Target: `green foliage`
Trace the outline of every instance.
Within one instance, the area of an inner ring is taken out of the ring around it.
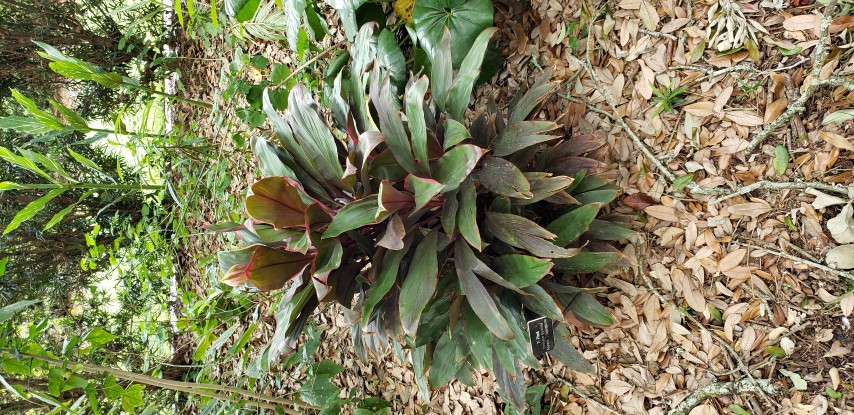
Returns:
[[[334,83],[350,88],[334,88],[330,101],[340,130],[329,128],[311,96],[299,85],[291,89],[288,109],[281,116],[265,91],[262,105],[281,145],[280,149],[259,138],[253,145],[266,177],[255,183],[245,205],[251,219],[243,224],[229,223],[215,229],[237,233],[245,248],[218,254],[225,284],[265,290],[285,288],[276,310],[277,330],[263,354],[268,366],[297,347],[297,338],[320,302],[337,301],[359,313],[354,333],[358,350],[403,338],[403,346],[418,352],[417,377],[437,388],[455,377],[464,381],[478,368],[491,368],[508,399],[521,410],[525,403],[520,366],[539,366],[530,349],[522,309],[557,320],[558,332],[565,333],[566,316],[589,326],[609,326],[614,319],[589,291],[571,286],[572,274],[598,272],[618,262],[621,254],[605,242],[625,238],[631,230],[597,217],[600,207],[615,199],[616,187],[582,169],[576,141],[547,133],[558,128],[557,123],[527,120],[554,87],[543,78],[528,90],[505,115],[493,107],[468,118],[464,116],[493,28],[486,28],[479,35],[455,72],[451,52],[452,36],[447,29],[436,48],[430,78],[409,79],[401,103],[391,84],[392,70],[377,64],[376,50],[354,47],[348,79],[339,74]],[[590,367],[562,333],[555,356],[571,367],[587,371]],[[323,376],[336,371],[329,367],[320,370],[314,389],[328,390]],[[370,39],[374,25],[364,25],[356,38]],[[370,74],[360,70],[374,61]]]
[[[653,87],[653,92],[655,96],[652,99],[652,105],[657,106],[653,116],[657,116],[662,112],[670,112],[677,106],[685,102],[685,99],[679,96],[685,92],[690,85],[686,85],[678,88],[674,86],[667,86]]]

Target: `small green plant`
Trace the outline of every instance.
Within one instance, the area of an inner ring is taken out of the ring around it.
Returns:
[[[654,96],[652,99],[652,105],[656,106],[656,110],[653,114],[654,117],[663,112],[671,112],[677,105],[684,103],[686,99],[679,97],[689,88],[689,84],[681,87],[671,86],[663,86],[656,88],[652,84]]]
[[[275,310],[278,329],[262,354],[266,367],[296,348],[301,331],[321,302],[336,301],[353,311],[356,350],[387,346],[391,341],[411,350],[420,391],[441,386],[454,378],[468,384],[477,369],[493,370],[504,395],[520,412],[526,404],[521,366],[541,367],[532,352],[524,310],[555,325],[553,356],[575,370],[592,371],[590,364],[571,346],[567,325],[608,326],[614,322],[609,310],[596,301],[597,289],[572,286],[573,275],[602,271],[619,261],[622,254],[606,242],[624,239],[633,231],[600,215],[601,208],[615,198],[619,188],[586,171],[593,161],[580,156],[584,146],[578,141],[550,133],[559,127],[555,122],[527,120],[554,88],[543,76],[505,112],[493,106],[469,118],[464,116],[494,27],[481,31],[456,72],[453,68],[452,37],[448,29],[435,47],[430,76],[408,79],[401,103],[390,82],[395,75],[376,61],[382,57],[367,47],[375,25],[367,24],[359,30],[346,80],[338,74],[330,101],[338,129],[330,129],[313,98],[300,85],[292,89],[284,116],[278,114],[266,93],[263,105],[281,148],[260,137],[253,144],[264,178],[253,184],[245,206],[251,218],[244,223],[225,223],[211,229],[236,233],[245,247],[218,254],[225,284],[267,291],[285,289]]]
[[[756,91],[760,88],[762,84],[762,80],[758,80],[755,82],[751,83],[744,81],[738,80],[739,85],[743,91],[737,96],[737,99],[742,99],[747,97],[751,98],[755,96]]]

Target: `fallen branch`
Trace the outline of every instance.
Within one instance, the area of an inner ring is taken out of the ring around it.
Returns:
[[[819,39],[813,54],[813,63],[811,83],[803,95],[789,105],[788,109],[769,124],[761,131],[755,135],[743,153],[746,157],[753,152],[769,137],[784,124],[788,123],[793,116],[805,110],[807,101],[824,85],[842,86],[854,90],[854,84],[842,78],[833,77],[824,80],[820,79],[824,61],[828,54],[828,47],[830,43],[829,28],[833,19],[833,12],[838,0],[831,0],[826,7],[820,24]]]
[[[788,182],[778,182],[763,180],[746,186],[739,187],[733,192],[719,197],[709,202],[709,204],[716,204],[734,197],[747,194],[756,190],[765,189],[773,190],[794,189],[804,189],[811,188],[821,190],[829,191],[846,195],[849,193],[847,189],[820,182],[802,182],[798,181]]]
[[[822,270],[842,278],[848,279],[854,281],[854,275],[845,271],[834,269],[822,264],[803,258],[780,251],[774,249],[769,247],[764,247],[735,241],[731,242],[736,245],[765,251],[776,256],[805,264]]]
[[[721,396],[734,395],[738,395],[750,393],[762,393],[770,395],[782,394],[782,390],[768,379],[762,379],[755,381],[747,379],[723,383],[714,383],[698,388],[690,395],[678,405],[669,412],[668,415],[687,415],[694,408],[707,399]]]
[[[561,378],[555,377],[551,379],[551,382],[556,382],[561,384],[567,387],[571,393],[575,394],[584,399],[589,404],[607,412],[617,415],[624,415],[621,413],[616,411],[597,401],[588,395],[581,391],[571,383]]]

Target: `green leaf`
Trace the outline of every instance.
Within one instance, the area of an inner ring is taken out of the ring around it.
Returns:
[[[0,117],[0,129],[11,129],[21,133],[36,136],[41,136],[55,130],[56,129],[46,126],[35,118],[31,117],[16,116]]]
[[[245,22],[251,20],[254,16],[260,4],[260,0],[224,0],[224,8],[227,15],[234,18],[239,22]]]
[[[586,231],[597,215],[601,206],[597,204],[588,204],[573,210],[563,215],[549,224],[546,229],[558,236],[553,242],[559,246],[565,246],[575,241]]]
[[[384,255],[380,261],[376,261],[376,257],[372,263],[380,267],[377,279],[367,292],[365,301],[362,307],[361,323],[363,328],[369,323],[372,312],[374,308],[391,289],[398,276],[401,261],[405,257],[412,244],[412,237],[404,239],[404,249],[393,251],[385,251]]]
[[[694,178],[694,172],[689,174],[685,175],[679,177],[674,180],[672,186],[674,191],[679,191],[683,189],[693,182]]]
[[[841,399],[843,395],[843,394],[829,387],[826,387],[825,392],[828,397],[835,399]]]
[[[469,175],[475,167],[478,161],[484,154],[485,150],[474,145],[468,144],[457,146],[449,150],[438,160],[435,171],[434,178],[445,186],[444,192],[456,189]]]
[[[596,300],[592,295],[585,293],[574,294],[574,298],[569,302],[568,309],[574,316],[577,319],[583,323],[595,327],[606,327],[610,326],[614,323],[614,319],[609,310]]]
[[[634,233],[632,229],[607,221],[594,219],[583,236],[590,239],[613,241],[621,240],[626,238]]]
[[[530,184],[521,171],[512,163],[504,159],[496,157],[487,157],[482,164],[482,168],[479,173],[480,181],[485,188],[497,194],[516,198],[529,199],[534,196],[531,192]]]
[[[275,249],[264,246],[257,246],[249,264],[246,269],[246,275],[250,282],[261,291],[268,291],[282,288],[284,284],[302,273],[305,269],[312,261],[314,257],[297,252],[286,251],[281,249]]]
[[[595,203],[608,204],[616,198],[617,193],[617,189],[597,189],[578,194],[574,192],[573,195],[578,202],[582,204],[591,204]]]
[[[495,156],[501,157],[509,155],[533,145],[558,138],[558,135],[544,135],[543,133],[557,129],[559,125],[550,121],[518,121],[510,124],[504,129],[496,139],[492,149]]]
[[[41,169],[31,160],[25,157],[15,155],[7,148],[0,146],[0,158],[8,162],[28,170],[41,176],[55,183],[57,182],[50,175]],[[16,189],[25,188],[20,185],[9,182],[2,182],[4,186],[0,186],[0,190]],[[15,187],[7,187],[9,186],[17,186]]]
[[[5,235],[15,230],[24,222],[32,218],[39,212],[44,209],[45,205],[51,200],[63,193],[67,189],[61,188],[57,189],[53,189],[43,196],[31,202],[19,211],[5,229],[3,235]]]
[[[412,148],[423,172],[430,173],[427,145],[427,130],[424,111],[424,96],[428,87],[428,80],[426,76],[422,76],[406,89],[406,107],[409,130],[411,135]]]
[[[77,205],[95,193],[94,189],[86,192],[79,198],[77,202],[69,205],[58,212],[44,225],[43,230],[44,232],[51,228],[57,224],[74,209]]]
[[[444,189],[444,185],[435,180],[418,177],[410,174],[406,179],[406,187],[415,193],[415,206],[414,210],[417,211],[424,207],[430,200]]]
[[[551,73],[549,72],[541,77],[514,105],[507,122],[512,123],[525,120],[535,108],[543,102],[546,98],[555,88],[555,84],[548,82]]]
[[[469,269],[478,275],[498,285],[516,292],[525,296],[525,292],[501,276],[490,268],[478,258],[467,244],[458,238],[455,251],[455,260],[459,262],[464,269]]]
[[[10,91],[15,100],[22,106],[32,115],[34,119],[42,123],[44,126],[53,130],[60,130],[66,127],[59,118],[54,115],[39,109],[33,100],[25,96],[15,89],[10,89]]]
[[[7,354],[2,355],[2,370],[7,373],[12,374],[26,375],[27,376],[32,374],[32,369],[31,365],[24,361],[16,359],[14,356]]]
[[[536,283],[548,274],[552,267],[552,263],[550,260],[517,254],[509,254],[496,257],[492,264],[498,273],[505,279],[516,286],[522,288],[527,287]]]
[[[323,407],[338,395],[341,389],[330,382],[332,377],[343,371],[344,368],[327,359],[311,366],[309,373],[304,384],[300,389],[300,396],[307,404]]]
[[[765,350],[768,354],[773,356],[780,357],[786,357],[787,355],[785,351],[785,350],[780,347],[776,346],[767,346]]]
[[[335,138],[319,112],[315,102],[302,86],[297,86],[291,90],[289,97],[289,107],[286,118],[293,131],[295,137],[299,142],[305,154],[316,166],[320,176],[328,183],[344,188],[341,178],[344,174],[338,155]]]
[[[410,142],[400,116],[400,109],[391,91],[389,76],[379,78],[379,68],[375,68],[372,74],[370,93],[371,101],[376,109],[379,119],[380,129],[386,137],[386,143],[391,151],[394,158],[400,166],[410,173],[417,173],[419,170],[414,161]]]
[[[303,201],[296,186],[292,184],[290,180],[284,177],[268,177],[254,183],[251,187],[253,194],[246,199],[246,210],[253,219],[270,224],[278,228],[305,227],[306,223],[305,215],[308,206]]]
[[[402,284],[400,295],[399,306],[400,319],[405,333],[414,337],[417,331],[419,319],[424,308],[433,296],[437,286],[438,268],[437,250],[438,232],[434,230],[427,234],[415,250],[409,270]]]
[[[477,364],[483,369],[489,370],[492,365],[491,352],[492,354],[492,335],[484,323],[477,316],[469,303],[463,304],[463,316],[464,330],[471,354]]]
[[[833,112],[826,115],[825,116],[822,121],[822,125],[836,124],[840,124],[854,119],[854,108],[850,109],[844,109]]]
[[[307,2],[304,0],[288,0],[281,4],[286,24],[286,36],[291,50],[296,51],[298,47],[301,24],[307,8]],[[256,11],[253,11],[247,20],[251,20],[254,16],[258,8],[258,5],[255,6]],[[238,14],[238,22],[240,18]]]
[[[435,347],[428,377],[430,386],[434,388],[441,387],[451,379],[456,372],[457,368],[454,363],[457,346],[456,338],[452,338],[446,330],[439,339]]]
[[[23,185],[18,184],[13,182],[3,181],[5,182],[0,182],[0,191],[13,190],[22,189],[27,188]]]
[[[790,161],[790,155],[787,148],[782,145],[776,145],[774,153],[774,158],[772,164],[774,168],[778,175],[783,175],[787,168]]]
[[[45,168],[60,175],[64,178],[74,183],[74,180],[57,161],[36,152],[20,148],[17,148],[18,152],[23,156],[30,160],[41,164]]]
[[[377,195],[371,195],[362,199],[349,203],[337,213],[321,238],[335,237],[345,232],[362,227],[367,225],[376,223],[375,216],[379,207],[378,199]]]
[[[463,182],[459,189],[459,208],[457,214],[457,226],[464,239],[473,247],[479,251],[483,250],[483,245],[477,221],[477,207],[476,203],[477,195],[475,187],[471,180],[471,178]]]
[[[434,65],[436,60],[436,50],[441,40],[446,26],[450,31],[453,68],[459,68],[466,54],[473,46],[477,37],[483,30],[492,26],[494,11],[491,0],[417,0],[413,9],[413,23],[421,45],[433,59]]]
[[[75,130],[84,134],[91,131],[86,121],[79,115],[71,109],[52,99],[48,100],[53,107],[57,109],[63,116],[68,124]]]
[[[467,128],[459,122],[451,119],[446,119],[445,121],[444,128],[445,132],[443,144],[443,149],[447,150],[449,148],[461,142],[470,137],[470,134]]]
[[[576,274],[591,273],[603,271],[613,265],[621,259],[621,254],[614,252],[579,252],[574,256],[567,258],[558,258],[553,261],[555,268],[567,273]]]
[[[121,405],[123,410],[130,413],[135,413],[135,408],[141,406],[145,403],[142,392],[146,385],[136,384],[132,385],[128,386],[122,395],[121,400]]]
[[[493,212],[487,212],[486,217],[487,228],[495,237],[509,245],[527,250],[537,256],[544,258],[558,258],[569,257],[577,253],[578,249],[564,249],[548,241],[557,237],[532,221],[517,215]]]
[[[124,392],[124,388],[120,385],[118,385],[116,378],[112,375],[108,375],[105,380],[102,386],[103,391],[105,396],[109,399],[114,400],[121,398]]]
[[[67,152],[77,161],[87,167],[103,175],[107,176],[107,174],[103,172],[99,166],[95,163],[89,159],[82,155],[75,152],[69,147],[67,147]]]
[[[432,60],[430,81],[431,85],[431,95],[436,106],[441,110],[445,110],[453,79],[453,64],[451,56],[451,36],[449,30],[446,28],[441,31],[441,38],[434,52],[431,52]]]
[[[455,264],[457,275],[467,301],[471,306],[474,312],[493,334],[500,339],[509,340],[514,338],[514,334],[507,322],[500,314],[491,296],[472,271],[473,265],[464,260],[467,256],[463,251],[469,249],[464,242],[458,240],[455,246]]]
[[[20,312],[29,307],[42,301],[40,300],[23,300],[7,305],[0,309],[0,324],[4,323]]]
[[[377,61],[381,67],[388,70],[391,83],[397,88],[402,88],[406,83],[407,78],[406,67],[406,58],[400,48],[397,40],[394,34],[387,29],[383,29],[380,33],[377,39],[377,46],[376,57]],[[424,88],[426,91],[426,84]]]
[[[65,371],[61,369],[57,368],[50,368],[48,372],[48,392],[52,395],[58,397],[62,390],[62,385],[65,380]]]
[[[90,345],[81,351],[85,354],[97,349],[113,340],[118,339],[119,337],[108,332],[100,327],[96,327],[85,334],[82,340]]]
[[[6,267],[9,261],[9,257],[5,257],[7,258],[0,259],[0,277],[1,277],[5,274],[6,270]]]
[[[555,326],[555,347],[548,353],[573,371],[584,373],[595,373],[595,369],[583,356],[580,352],[573,347],[569,341],[571,336],[564,323]]]
[[[495,351],[493,351],[493,372],[502,393],[502,397],[509,400],[515,409],[520,412],[524,412],[525,402],[525,382],[517,359],[513,359],[511,367],[507,367],[501,361]]]
[[[456,120],[462,120],[466,109],[471,98],[473,87],[479,76],[481,71],[481,67],[488,44],[490,38],[498,29],[491,27],[482,31],[473,42],[466,56],[463,60],[454,83],[449,93],[447,106],[449,118]]]
[[[554,320],[563,320],[563,316],[562,311],[551,295],[547,292],[539,285],[533,284],[523,289],[527,295],[520,296],[520,299],[525,307],[539,315]]]

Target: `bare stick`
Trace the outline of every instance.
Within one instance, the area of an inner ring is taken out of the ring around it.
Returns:
[[[787,189],[804,189],[811,188],[821,190],[829,191],[846,195],[849,193],[847,189],[820,182],[803,182],[799,181],[787,182],[778,182],[764,180],[745,186],[739,187],[734,192],[719,197],[709,202],[709,204],[716,204],[734,197],[747,194],[760,189],[780,190]]]
[[[602,410],[617,415],[624,415],[621,413],[616,411],[597,401],[588,395],[581,391],[571,383],[561,378],[555,377],[550,380],[553,382],[557,382],[565,386],[573,393],[584,399],[587,403],[597,407]]]
[[[747,379],[723,383],[714,383],[701,387],[697,389],[678,405],[669,412],[668,415],[687,415],[694,408],[707,399],[720,396],[733,395],[739,395],[749,393],[763,393],[773,395],[782,393],[782,389],[775,385],[768,379],[761,379],[757,381],[751,381]]]
[[[639,28],[638,31],[645,34],[652,36],[665,38],[671,40],[678,40],[677,37],[671,34],[664,33],[650,30],[643,28]]]
[[[829,32],[829,28],[833,18],[833,12],[838,0],[831,0],[825,9],[825,13],[820,24],[819,40],[815,47],[813,58],[812,79],[810,84],[806,91],[798,99],[791,103],[788,109],[765,127],[764,129],[755,135],[743,153],[746,156],[753,152],[769,137],[783,125],[787,123],[795,114],[799,114],[806,109],[806,103],[816,92],[821,87],[825,85],[837,84],[837,86],[849,86],[851,83],[843,79],[831,78],[827,80],[821,80],[820,77],[824,61],[828,53],[828,48],[830,41]],[[830,79],[834,79],[831,84]]]
[[[765,251],[776,256],[805,264],[832,274],[845,279],[854,280],[854,275],[844,271],[834,269],[822,264],[777,250],[769,247],[763,247],[736,241],[731,242],[737,245]]]

